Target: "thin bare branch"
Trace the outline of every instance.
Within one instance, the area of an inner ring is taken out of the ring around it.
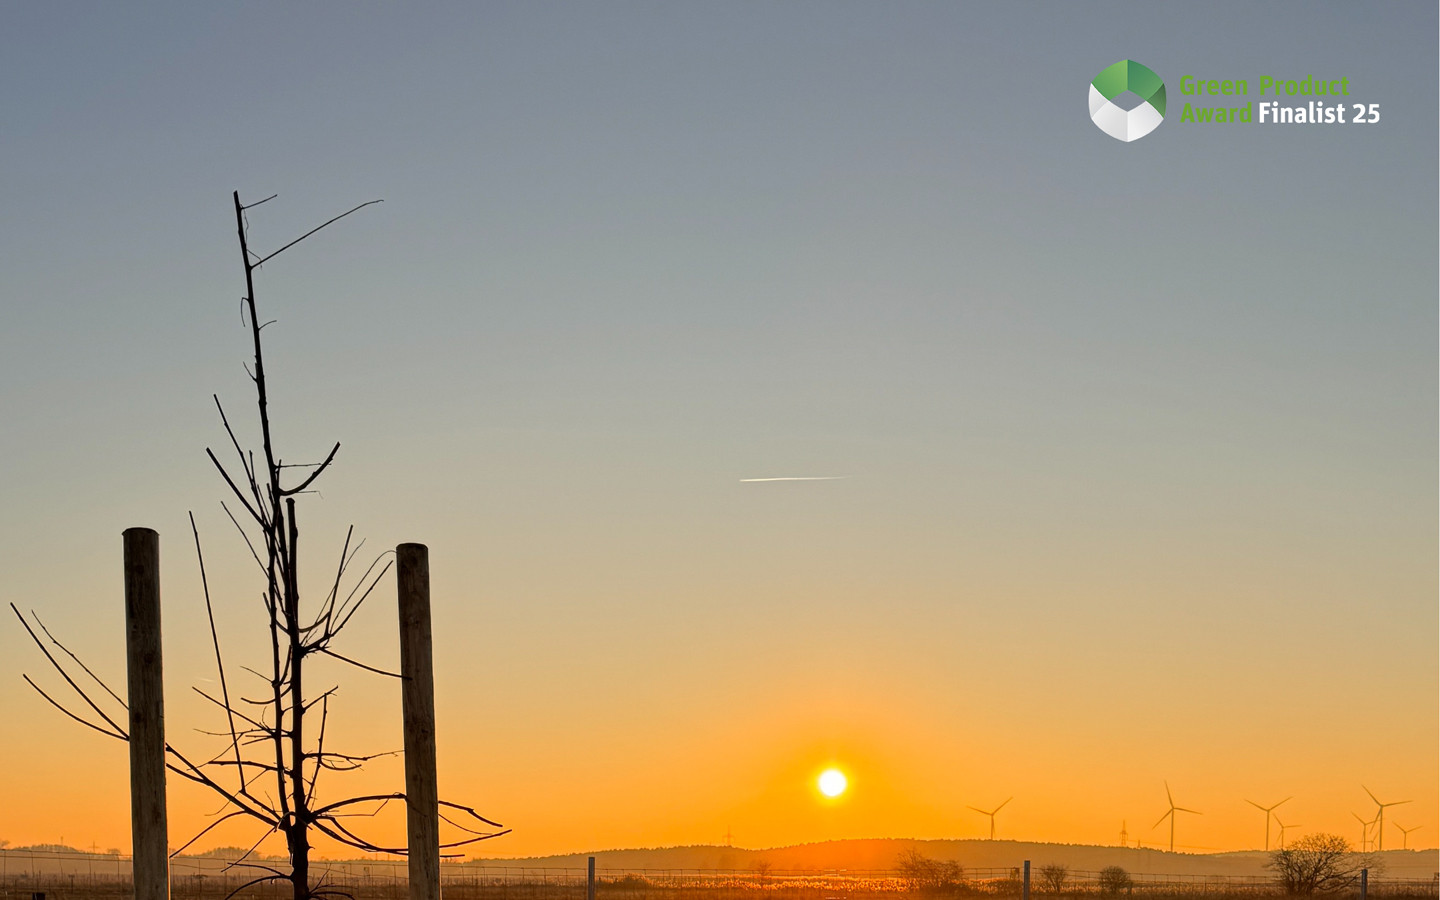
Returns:
[[[364,795],[343,799],[312,811],[313,815],[320,816],[332,813],[336,810],[358,803],[379,802],[383,805],[392,800],[404,800],[407,796],[402,792],[395,793]]]
[[[329,697],[334,696],[338,691],[338,685],[328,689],[318,696],[311,699],[303,704],[303,708],[308,711],[316,705],[325,703]]]
[[[208,590],[208,580],[203,559],[203,553],[193,512],[189,516],[196,549],[208,621],[210,628],[223,701],[231,736],[231,743],[234,748],[236,764],[239,770],[239,790],[244,791],[246,782],[243,760],[240,753],[235,725],[235,713],[229,698],[227,678],[224,670],[222,654],[214,617],[212,600]]]
[[[229,710],[233,715],[238,716],[257,730],[266,732],[268,733],[270,729],[264,724],[227,705],[228,701],[224,703],[197,687],[192,686],[192,690],[204,698],[222,709]],[[242,735],[247,732],[241,732]]]
[[[169,854],[169,858],[173,859],[182,852],[193,844],[211,830],[228,819],[245,814],[238,810],[221,817],[207,826],[178,849]]]
[[[357,667],[374,673],[391,677],[400,678],[404,677],[399,673],[396,673],[370,666],[340,654],[325,647],[316,647],[317,651],[341,661]]]
[[[22,673],[22,678],[47,701],[65,715],[86,726],[110,737],[128,742],[128,735],[123,733],[109,731],[77,715],[51,697],[32,680],[29,676]]]
[[[340,619],[333,629],[329,630],[328,636],[332,637],[343,629],[388,572],[393,564],[393,560],[387,562],[385,566],[373,579],[358,600],[346,610],[345,605],[341,607]],[[363,584],[365,578],[379,561],[378,557],[362,578],[360,584]],[[346,604],[350,603],[351,599],[347,598]],[[354,590],[350,596],[354,597]]]
[[[265,566],[261,561],[248,535],[239,523],[223,501],[220,505],[237,529],[245,542],[253,558],[260,570],[262,575],[265,574]]]
[[[401,847],[386,847],[372,843],[352,832],[332,816],[325,816],[315,822],[316,827],[334,839],[353,847],[371,852],[390,853],[400,855],[408,855],[408,849]],[[498,837],[510,832],[507,830],[440,844],[441,849],[451,849]],[[326,826],[327,821],[334,830]]]
[[[321,475],[333,461],[340,448],[341,443],[337,442],[323,462],[319,464],[314,472],[295,488],[280,491],[283,496],[295,495],[302,492]]]
[[[207,447],[206,453],[240,502],[262,528],[267,526],[266,520],[250,504],[213,452]]]
[[[288,876],[271,867],[256,863],[246,862],[250,855],[254,853],[265,839],[278,830],[278,826],[272,826],[239,857],[221,869],[222,873],[232,868],[241,866],[259,869],[272,872],[283,878]]]
[[[185,777],[203,784],[230,801],[236,808],[269,825],[278,825],[277,818],[270,809],[258,809],[259,801],[245,793],[233,793],[212,779],[204,771],[167,742],[165,750],[182,764],[183,769],[167,763],[167,767]],[[243,801],[249,799],[254,806]]]
[[[310,797],[314,796],[315,786],[320,772],[324,766],[324,742],[328,717],[328,699],[334,689],[333,688],[321,695],[321,719],[317,741],[317,749],[315,755],[315,766],[308,786],[307,793]],[[309,753],[303,755],[308,757]]]
[[[116,734],[129,734],[116,723],[99,707],[58,662],[35,633],[28,622],[12,602],[10,607],[34,642],[55,669],[85,703],[107,723]]]
[[[240,460],[252,492],[252,496],[256,503],[257,507],[263,511],[263,499],[260,493],[253,466],[253,460],[248,459],[233,431],[217,394],[212,394],[215,403],[224,428]]]
[[[404,848],[390,848],[372,843],[354,834],[347,829],[332,817],[316,817],[313,823],[318,830],[335,840],[339,842],[366,852],[387,853],[403,855],[407,852]]]
[[[69,656],[85,673],[123,708],[128,710],[128,704],[121,698],[76,655],[57,639],[53,635],[37,614],[32,611],[32,615],[36,623],[51,642]]]
[[[345,754],[328,751],[323,753],[307,754],[312,757],[320,756],[329,759],[338,759],[344,761],[352,761],[358,763],[368,762],[374,759],[394,756],[398,756],[404,751],[385,751],[361,755]]]
[[[263,770],[267,772],[275,771],[276,767],[272,764],[259,762],[252,760],[245,760],[244,766]],[[201,765],[226,766],[233,766],[237,764],[235,760],[217,758]]]
[[[259,877],[243,884],[228,893],[223,900],[230,900],[243,891],[251,887],[270,881],[281,880],[289,880],[289,877],[282,874],[277,873]]]
[[[331,619],[339,589],[348,560],[350,543],[353,537],[354,527],[352,524],[348,529],[340,556],[340,560],[332,587],[314,622],[302,630],[302,634],[308,634],[323,623],[328,623]]]
[[[326,227],[367,206],[384,202],[378,199],[363,203],[331,219],[257,261],[251,268],[256,268]]]
[[[448,801],[442,800],[438,800],[439,805],[464,812],[475,819],[497,828],[504,828],[501,824],[488,819],[482,816],[471,807]]]
[[[254,208],[278,197],[278,194],[273,194],[259,201],[241,206],[241,211],[246,211]]]

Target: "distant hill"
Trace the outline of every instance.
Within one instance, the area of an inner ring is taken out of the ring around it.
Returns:
[[[774,875],[789,872],[877,872],[893,870],[901,853],[912,850],[932,859],[956,861],[968,871],[1013,869],[1029,859],[1035,867],[1060,863],[1075,872],[1094,872],[1116,864],[1135,874],[1266,877],[1274,874],[1265,868],[1268,856],[1260,850],[1202,854],[1104,846],[1011,841],[961,840],[866,839],[823,842],[766,849],[706,845],[662,848],[605,850],[539,857],[474,859],[462,864],[445,863],[446,873],[457,874],[470,867],[537,868],[583,870],[589,855],[596,856],[598,869],[630,872],[696,870],[755,871],[763,862]],[[88,872],[128,874],[128,858],[113,854],[89,854],[64,845],[46,844],[25,847],[0,848],[1,868],[13,875],[25,872],[48,874],[74,872],[79,864]],[[1394,850],[1381,853],[1385,877],[1430,881],[1440,869],[1440,849]],[[223,848],[174,858],[172,873],[221,875],[228,860],[240,856],[240,848]],[[352,874],[385,871],[402,876],[405,863],[399,858],[328,860],[327,865]]]
[[[1267,876],[1268,855],[1260,850],[1199,854],[1133,848],[995,840],[860,839],[807,844],[759,850],[709,845],[645,849],[622,849],[540,857],[474,860],[469,864],[538,867],[583,867],[589,855],[597,856],[597,868],[633,870],[708,869],[748,870],[765,861],[774,871],[801,870],[884,870],[893,868],[900,853],[913,849],[930,858],[956,861],[967,869],[998,869],[1019,866],[1027,858],[1036,866],[1059,863],[1077,871],[1096,871],[1115,864],[1135,873],[1175,875]],[[1440,867],[1440,850],[1396,851],[1384,851],[1385,873],[1396,878],[1430,878]]]

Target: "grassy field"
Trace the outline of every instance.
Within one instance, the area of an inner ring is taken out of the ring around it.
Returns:
[[[964,873],[958,881],[945,885],[920,887],[895,874],[624,873],[605,873],[596,881],[597,900],[899,900],[903,897],[925,900],[948,898],[1020,898],[1024,883],[1007,872],[998,876],[988,873]],[[1102,891],[1098,873],[1070,872],[1061,891],[1032,882],[1033,900],[1143,896],[1147,900],[1191,900],[1202,895],[1213,900],[1285,896],[1279,885],[1267,879],[1201,878],[1180,879],[1136,874],[1132,886],[1118,891]],[[442,885],[445,900],[586,900],[584,875],[573,870],[557,870],[553,873],[447,877]],[[33,900],[36,893],[45,893],[45,900],[118,900],[132,896],[129,879],[83,874],[13,874],[0,881],[0,900]],[[223,900],[246,881],[243,877],[182,876],[172,879],[173,900]],[[325,884],[361,900],[405,900],[406,890],[404,882],[393,878],[357,878],[346,875]],[[1437,900],[1436,881],[1372,879],[1368,895],[1393,900]],[[236,896],[245,900],[285,900],[291,895],[287,884],[273,882],[244,889]],[[1358,899],[1358,889],[1326,896]]]

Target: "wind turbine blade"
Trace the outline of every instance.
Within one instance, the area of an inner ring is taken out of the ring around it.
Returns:
[[[1167,795],[1167,800],[1171,808],[1174,808],[1173,797],[1170,790],[1168,786],[1168,781],[1164,781],[1165,786]]]
[[[1292,795],[1279,802],[1271,807],[1272,810],[1285,803],[1290,799],[1293,799],[1293,795]]]
[[[1383,805],[1389,807],[1387,806],[1399,805],[1407,803],[1412,802],[1411,800],[1403,800],[1401,801],[1394,801]]]
[[[1173,815],[1173,807],[1172,810],[1163,815],[1153,826],[1152,824],[1152,830],[1156,828],[1165,821],[1166,818]]]
[[[1357,814],[1352,812],[1352,816],[1358,820],[1363,825],[1367,826],[1371,823],[1365,820]]]
[[[1369,791],[1368,787],[1367,787],[1362,784],[1362,788],[1370,797],[1377,805],[1384,806],[1378,800],[1373,793]]]
[[[998,806],[996,808],[995,812],[997,812],[1001,809],[1012,800],[1013,800],[1013,796],[1012,796]],[[1407,800],[1402,802],[1408,802]]]
[[[968,808],[979,813],[986,815],[991,814],[986,811],[972,806],[969,806]]]
[[[1257,803],[1253,801],[1247,799],[1244,801],[1251,805],[1268,813],[1273,807],[1268,808],[1264,807]]]
[[[1202,812],[1190,809],[1185,808],[1175,807],[1175,811],[1180,812],[1185,812],[1195,814],[1203,814]]]

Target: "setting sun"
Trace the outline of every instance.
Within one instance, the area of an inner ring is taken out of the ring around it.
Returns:
[[[820,792],[828,797],[838,797],[847,790],[848,780],[844,773],[836,769],[828,769],[819,776],[818,785]]]

